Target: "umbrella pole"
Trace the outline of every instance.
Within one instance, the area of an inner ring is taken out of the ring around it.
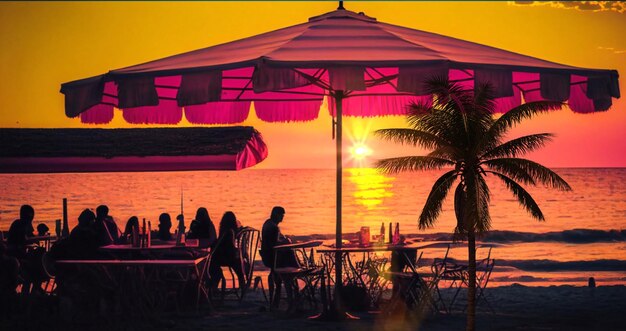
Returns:
[[[335,136],[336,142],[336,241],[335,246],[338,250],[342,248],[342,172],[343,168],[342,163],[342,113],[343,91],[336,91],[334,96],[336,108],[336,138]],[[335,306],[339,307],[341,305],[339,291],[342,286],[342,256],[341,252],[336,252],[335,259]]]
[[[333,95],[335,101],[336,115],[336,121],[334,122],[336,145],[336,239],[335,246],[340,249],[342,246],[342,173],[343,169],[342,162],[342,104],[344,96],[344,91],[335,91]],[[336,321],[354,319],[358,319],[358,317],[353,316],[346,312],[343,304],[341,295],[342,281],[342,252],[335,252],[335,285],[333,297],[327,311],[327,305],[323,302],[324,311],[317,315],[310,317],[310,319],[322,321]]]

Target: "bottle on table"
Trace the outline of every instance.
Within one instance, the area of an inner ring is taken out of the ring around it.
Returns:
[[[58,218],[55,222],[55,233],[57,237],[57,238],[61,238],[61,220],[59,219]]]
[[[139,247],[139,232],[138,225],[133,225],[132,228],[132,232],[131,237],[132,235],[131,241],[132,247]]]
[[[391,244],[393,243],[392,228],[392,222],[389,222],[389,230],[388,243]]]
[[[176,246],[180,246],[185,244],[185,231],[184,218],[182,214],[177,217],[177,218],[179,222],[178,225],[177,233],[176,238]]]
[[[393,244],[396,245],[400,244],[400,237],[399,222],[396,222],[395,231],[394,229],[393,238]]]
[[[385,239],[385,225],[383,221],[381,226],[380,233],[379,241],[382,243],[384,243]]]
[[[141,231],[141,243],[140,247],[143,248],[145,247],[146,243],[145,244],[146,236],[146,220],[144,217],[143,219]]]
[[[146,247],[149,248],[151,247],[151,223],[149,220],[147,223],[146,244]]]

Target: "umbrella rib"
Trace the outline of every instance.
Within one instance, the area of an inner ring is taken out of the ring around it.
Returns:
[[[243,89],[236,98],[238,100],[240,99],[243,94],[244,92],[245,94],[245,89],[249,87],[252,82],[252,78],[250,78],[246,84]]]
[[[386,76],[377,70],[376,68],[371,67],[368,69],[370,69],[381,76],[381,78],[377,79],[374,80],[380,82],[385,82],[391,86],[397,91],[397,87],[395,84],[391,83],[391,80],[395,79],[398,75],[399,74],[389,75],[391,76]],[[371,78],[371,73],[370,76]]]
[[[326,90],[331,90],[331,89],[330,85],[325,84],[321,79],[321,77],[326,70],[327,69],[321,69],[323,70],[319,73],[319,77],[312,76],[294,68],[292,70],[298,73],[308,80],[313,84]],[[320,71],[318,70],[314,75],[318,73]]]

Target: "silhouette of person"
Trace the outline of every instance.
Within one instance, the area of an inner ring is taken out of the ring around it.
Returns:
[[[37,235],[40,236],[46,236],[49,232],[49,228],[46,224],[42,223],[41,223],[37,225]]]
[[[32,223],[35,213],[33,207],[29,205],[22,205],[20,209],[20,218],[16,220],[11,224],[7,237],[8,253],[13,256],[18,258],[24,258],[26,255],[26,249],[27,239],[34,236],[34,230]]]
[[[285,213],[285,209],[279,205],[272,208],[270,219],[266,220],[262,228],[261,249],[261,256],[264,264],[268,267],[273,268],[274,266],[274,252],[273,247],[277,245],[287,244],[291,243],[291,240],[282,234],[280,230],[279,225],[283,220]],[[278,258],[276,267],[297,267],[298,264],[294,254],[290,251],[286,251],[285,254],[281,254]]]
[[[45,252],[44,247],[33,246],[27,247],[28,239],[34,237],[34,230],[32,223],[34,216],[34,210],[32,206],[28,205],[23,205],[20,209],[20,219],[14,221],[11,225],[8,235],[7,241],[9,254],[17,258],[20,265],[20,275],[22,279],[22,288],[21,292],[27,294],[31,292],[31,283],[33,286],[32,291],[41,291],[41,284],[47,277],[43,271],[42,262],[42,258]],[[46,230],[48,227],[43,224]]]
[[[233,269],[233,270],[237,276],[240,288],[245,282],[245,281],[240,254],[235,242],[237,233],[240,227],[235,214],[231,211],[224,212],[224,214],[220,222],[219,229],[219,240],[220,244],[214,249],[211,264],[209,269],[210,279],[210,284],[213,286],[217,286],[219,282],[223,277],[221,266],[227,266]]]
[[[139,221],[137,216],[131,216],[127,221],[122,235],[119,239],[118,242],[123,244],[127,244],[132,242],[133,231],[133,227],[135,227],[139,228]]]
[[[278,307],[280,300],[282,281],[274,272],[274,267],[298,267],[298,263],[294,252],[290,250],[286,250],[276,255],[277,261],[275,261],[274,247],[278,245],[291,243],[291,240],[283,235],[280,230],[279,225],[284,219],[285,209],[280,206],[274,206],[271,212],[270,218],[266,220],[262,228],[261,241],[261,255],[263,264],[271,270],[268,276],[268,281],[270,293],[271,303],[274,307]],[[291,298],[293,289],[290,285],[285,285],[288,297]]]
[[[193,239],[199,239],[200,244],[198,245],[201,247],[207,247],[212,246],[215,242],[217,238],[216,231],[215,227],[209,216],[207,209],[203,207],[199,207],[196,213],[195,219],[191,222],[190,226],[190,230],[188,238]]]
[[[101,205],[96,208],[96,212],[95,229],[98,236],[100,246],[110,245],[118,241],[119,237],[119,230],[115,222],[111,216],[109,216],[109,208],[105,205]]]
[[[85,208],[78,217],[78,225],[72,229],[69,237],[70,247],[69,255],[73,258],[91,258],[97,255],[97,250],[99,246],[98,242],[99,236],[94,228],[96,216],[91,210]]]
[[[162,213],[159,217],[159,221],[158,228],[157,237],[159,240],[166,241],[172,240],[172,236],[170,232],[170,230],[172,226],[171,218],[169,214],[167,213]]]

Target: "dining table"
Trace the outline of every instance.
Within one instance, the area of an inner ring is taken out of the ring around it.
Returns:
[[[47,251],[50,249],[51,243],[57,240],[57,237],[52,235],[45,235],[41,236],[37,235],[37,236],[26,237],[26,244],[36,245],[37,246],[42,247]]]
[[[209,254],[201,257],[190,259],[91,259],[71,260],[56,260],[57,270],[61,271],[66,270],[63,278],[59,279],[60,283],[78,281],[75,277],[86,274],[97,275],[97,284],[92,284],[105,288],[114,293],[115,301],[121,306],[122,311],[137,312],[142,316],[151,315],[163,308],[171,298],[167,295],[172,294],[178,306],[183,287],[190,286],[196,291],[195,305],[198,309],[202,300],[210,304],[209,290],[206,285],[207,264],[209,260]]]
[[[339,248],[329,245],[316,251],[322,255],[322,261],[325,267],[331,271],[335,264],[334,262],[337,254],[341,254],[344,262],[344,277],[341,281],[344,286],[351,285],[364,288],[369,301],[370,308],[376,308],[385,290],[394,277],[387,277],[387,271],[396,269],[401,270],[406,268],[409,272],[417,273],[418,250],[430,247],[431,243],[420,242],[414,243],[410,242],[401,244],[373,243],[366,245],[361,245],[357,243],[346,243]],[[337,283],[336,279],[331,279],[331,283]],[[333,272],[329,272],[332,278]],[[390,255],[395,257],[391,259]]]
[[[134,246],[131,244],[112,244],[103,246],[99,248],[99,251],[115,258],[130,259],[137,259],[146,258],[151,259],[164,258],[170,260],[175,258],[188,256],[192,257],[197,255],[196,252],[207,252],[208,249],[199,247],[198,241],[189,241],[183,245],[177,245],[175,241],[160,241],[148,246]]]

